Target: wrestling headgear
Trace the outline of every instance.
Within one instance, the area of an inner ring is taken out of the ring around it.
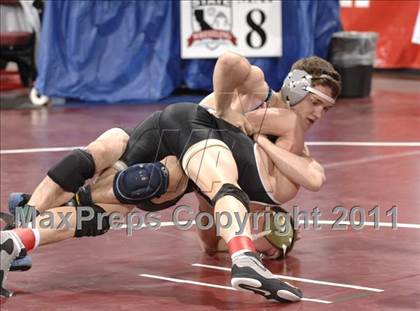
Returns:
[[[267,241],[282,252],[279,258],[284,258],[292,249],[297,236],[297,231],[294,227],[294,221],[286,211],[280,207],[275,207],[274,211],[270,212],[268,222],[269,228],[263,227],[268,230],[255,234],[253,237],[254,240],[261,237],[265,237]]]
[[[282,97],[285,102],[291,107],[295,105],[305,98],[309,94],[307,93],[312,93],[316,95],[329,103],[334,104],[335,100],[331,97],[312,87],[312,76],[305,71],[298,69],[294,69],[288,74],[283,83],[281,90]],[[332,78],[324,74],[315,78],[323,78],[330,79]]]

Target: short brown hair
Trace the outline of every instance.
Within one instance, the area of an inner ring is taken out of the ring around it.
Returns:
[[[311,56],[313,57],[304,58],[297,61],[292,65],[292,70],[297,69],[304,70],[312,76],[312,80],[313,86],[318,85],[324,85],[330,87],[332,91],[332,97],[337,98],[341,91],[341,77],[339,73],[335,70],[331,63],[321,58],[316,56]],[[321,75],[327,75],[327,78],[321,77]]]

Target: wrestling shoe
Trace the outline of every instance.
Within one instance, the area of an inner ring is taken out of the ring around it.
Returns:
[[[303,296],[302,291],[299,289],[286,282],[281,281],[277,278],[267,269],[263,265],[257,253],[249,252],[245,252],[233,257],[232,261],[231,278],[231,284],[235,289],[243,291],[250,291],[263,296],[267,299],[282,302],[292,302],[299,301]]]
[[[17,258],[12,262],[10,267],[10,271],[26,271],[31,269],[32,265],[32,258],[31,256],[26,254],[26,252],[21,252]]]
[[[11,214],[4,212],[0,212],[0,219],[4,225],[4,226],[1,227],[1,230],[11,230],[15,228],[16,228],[15,221],[15,216]]]
[[[85,186],[80,188],[73,198],[68,201],[65,205],[72,206],[89,206],[93,204],[91,194],[91,190],[90,186]],[[14,192],[9,195],[8,202],[8,207],[11,214],[15,215],[17,207],[24,207],[29,201],[31,197],[31,194],[18,192]]]
[[[16,223],[17,218],[16,217],[16,212],[19,207],[21,209],[20,213],[20,217],[23,217],[23,219],[28,219],[25,221],[28,221],[32,218],[28,218],[31,213],[36,212],[30,216],[38,216],[39,212],[35,210],[34,211],[35,207],[27,204],[31,198],[31,194],[17,192],[10,194],[8,198],[8,207],[10,214],[4,215],[7,213],[2,213],[1,217],[3,221],[4,221],[8,224],[4,230],[10,230],[21,226],[21,224]],[[13,221],[9,220],[10,217],[13,217]]]
[[[14,192],[9,195],[8,206],[11,214],[1,213],[0,218],[7,224],[4,230],[8,230],[12,229],[16,227],[15,222],[15,218],[14,216],[16,212],[16,208],[25,206],[28,202],[32,195],[26,193],[18,192]],[[10,271],[27,271],[32,268],[32,257],[26,254],[26,252],[21,252],[17,258],[13,261],[10,267]]]
[[[21,253],[21,252],[25,252],[25,248],[17,235],[12,231],[8,230],[6,231],[2,230],[0,233],[0,296],[7,298],[11,297],[13,293],[4,288],[7,275],[9,271],[11,264]]]
[[[16,214],[16,209],[18,206],[22,207],[27,204],[31,197],[31,195],[29,194],[17,192],[13,192],[15,193],[11,193],[8,198],[8,204],[9,212],[14,215]]]

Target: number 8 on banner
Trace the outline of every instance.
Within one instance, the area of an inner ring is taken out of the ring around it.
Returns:
[[[258,49],[264,46],[265,43],[267,38],[263,28],[262,27],[265,21],[266,17],[263,11],[262,11],[258,9],[252,9],[247,15],[246,20],[248,24],[252,29],[251,32],[248,33],[246,37],[246,41],[247,43],[251,48]],[[260,44],[256,45],[255,44],[255,39],[254,42],[251,38],[254,32],[258,34],[260,38]],[[258,24],[255,23],[252,17],[252,14],[256,12],[260,14],[260,23]]]
[[[282,56],[281,1],[264,1],[258,0],[250,1],[204,0],[180,1],[181,13],[181,50],[182,58],[216,58],[227,50],[237,52],[247,57],[278,57]]]

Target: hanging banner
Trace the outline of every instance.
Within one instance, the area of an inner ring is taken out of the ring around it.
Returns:
[[[247,57],[280,57],[282,53],[282,36],[281,1],[274,0],[270,1],[257,0],[243,1],[237,0],[233,1],[227,0],[193,0],[193,1],[180,1],[181,47],[181,57],[186,59],[197,58],[216,58],[226,50],[237,52]]]

